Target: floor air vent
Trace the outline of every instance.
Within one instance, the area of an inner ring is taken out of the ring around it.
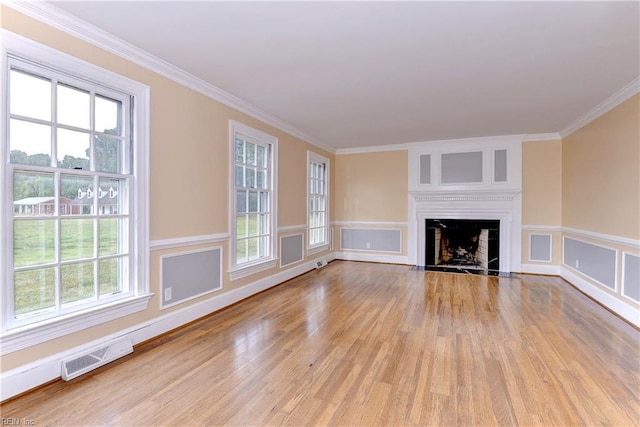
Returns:
[[[99,347],[94,348],[83,353],[75,356],[62,362],[62,369],[61,376],[63,380],[67,381],[99,367],[134,351],[130,338],[126,337],[112,342]]]

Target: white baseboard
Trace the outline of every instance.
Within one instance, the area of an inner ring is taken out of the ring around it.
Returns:
[[[561,267],[556,265],[551,265],[529,264],[521,264],[521,272],[527,274],[525,273],[532,274],[549,275],[560,276],[561,272]]]
[[[27,364],[15,369],[0,374],[0,402],[61,377],[61,361],[105,342],[128,336],[135,345],[153,338],[226,307],[248,297],[291,279],[315,268],[315,262],[321,260],[331,261],[335,259],[334,253],[330,253],[246,285],[212,297],[200,302],[166,314],[118,332]]]
[[[593,284],[566,268],[561,268],[561,277],[580,290],[601,304],[628,321],[637,327],[640,327],[640,310],[598,287],[597,285]]]
[[[409,265],[408,257],[404,256],[384,255],[379,255],[366,253],[346,252],[335,252],[335,259],[354,261],[376,262],[379,263],[402,264]]]

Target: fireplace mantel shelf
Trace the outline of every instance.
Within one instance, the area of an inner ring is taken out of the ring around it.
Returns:
[[[521,192],[521,190],[457,190],[453,191],[410,191],[409,194],[416,202],[441,201],[513,201]]]

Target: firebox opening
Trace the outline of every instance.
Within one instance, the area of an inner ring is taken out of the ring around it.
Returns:
[[[426,219],[426,263],[427,268],[432,267],[447,269],[456,269],[490,271],[490,270],[499,271],[499,220]]]

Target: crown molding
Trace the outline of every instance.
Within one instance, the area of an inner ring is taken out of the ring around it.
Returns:
[[[25,15],[42,22],[47,25],[100,48],[176,82],[234,109],[250,116],[328,152],[335,153],[335,149],[314,138],[290,124],[227,92],[119,38],[43,1],[13,0],[1,0],[3,4]]]
[[[477,137],[439,140],[431,140],[375,146],[360,147],[337,149],[335,153],[338,155],[343,154],[370,153],[407,150],[414,148],[423,147],[429,144],[469,143],[505,142],[504,141],[510,142],[523,141],[526,135],[520,134],[515,135],[504,135]],[[548,137],[555,134],[539,134]],[[557,137],[551,139],[559,139],[559,135]]]
[[[394,144],[374,146],[357,147],[347,148],[341,148],[336,150],[335,154],[339,155],[348,154],[374,153],[381,152],[400,151],[409,149],[410,144],[400,143],[398,144]]]
[[[553,133],[530,134],[526,135],[523,141],[524,142],[541,141],[560,140],[561,136],[559,132],[555,132]]]
[[[615,93],[606,99],[590,111],[572,123],[560,132],[560,136],[563,138],[578,130],[619,105],[640,92],[640,76],[637,77]]]

